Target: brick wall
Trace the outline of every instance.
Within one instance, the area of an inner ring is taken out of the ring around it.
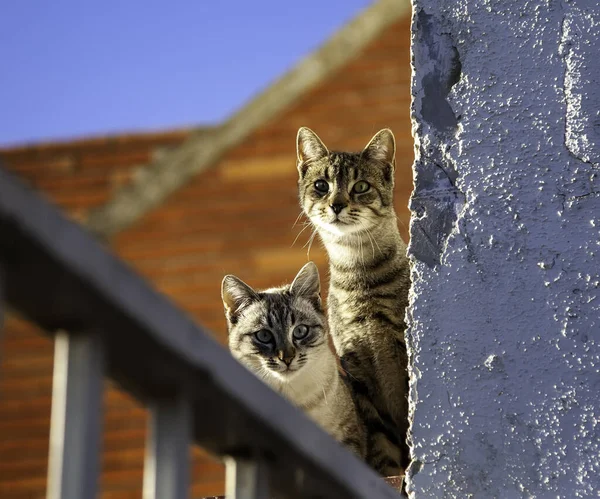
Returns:
[[[226,155],[218,165],[193,179],[188,185],[112,242],[117,253],[197,320],[212,330],[220,341],[225,342],[225,327],[219,290],[224,273],[234,273],[254,286],[270,286],[289,281],[307,260],[305,247],[311,229],[306,229],[292,246],[297,233],[303,228],[302,221],[292,227],[300,212],[296,191],[295,138],[298,127],[305,125],[314,129],[331,149],[361,149],[376,131],[389,125],[395,132],[398,144],[396,204],[402,232],[406,238],[409,216],[406,206],[412,186],[413,149],[409,116],[410,92],[409,42],[410,22],[408,18],[385,32],[358,57]],[[50,406],[52,362],[52,342],[25,321],[10,316],[4,332],[0,384],[0,498],[39,498],[44,497]],[[176,146],[188,136],[186,131],[161,134],[87,141],[70,144],[25,148],[0,152],[4,163],[76,218],[83,219],[90,208],[100,205],[142,165],[163,148]],[[138,404],[109,384],[105,398],[105,426],[102,481],[103,499],[140,498],[141,491],[145,412]],[[194,497],[223,493],[222,467],[204,455],[200,449],[194,449]],[[327,274],[326,257],[316,239],[309,255],[318,264],[324,279]]]

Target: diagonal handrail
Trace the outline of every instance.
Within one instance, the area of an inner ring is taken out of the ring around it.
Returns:
[[[154,290],[128,266],[113,255],[81,227],[69,221],[53,206],[0,167],[0,268],[4,283],[4,295],[8,304],[51,333],[67,329],[75,339],[80,334],[100,335],[107,374],[148,405],[169,408],[169,400],[186,400],[191,408],[192,437],[199,445],[218,455],[266,463],[274,489],[290,497],[395,498],[399,495],[369,468],[344,449],[298,410],[257,379],[242,366],[202,328],[180,311],[165,297]],[[156,416],[162,421],[187,419],[167,416]]]

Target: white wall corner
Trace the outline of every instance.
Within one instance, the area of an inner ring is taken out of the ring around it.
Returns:
[[[412,39],[413,47],[412,117],[416,148],[410,246],[413,284],[407,337],[411,358],[412,443],[413,463],[407,475],[410,497],[591,497],[600,494],[600,83],[600,8],[597,0],[514,0],[506,3],[487,0],[414,0]]]

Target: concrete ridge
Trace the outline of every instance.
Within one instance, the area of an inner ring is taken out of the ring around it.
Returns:
[[[211,166],[229,149],[239,143],[257,128],[278,114],[304,93],[315,86],[353,57],[387,27],[412,10],[410,0],[378,0],[336,33],[324,44],[228,119],[212,135],[194,133],[179,147],[161,156],[151,163],[128,185],[118,192],[106,204],[91,212],[86,223],[91,230],[102,237],[110,237],[130,226],[151,210],[159,205],[170,195],[186,184],[189,179]]]

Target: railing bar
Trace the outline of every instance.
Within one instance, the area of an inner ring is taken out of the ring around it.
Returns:
[[[55,335],[55,344],[51,420],[47,494],[47,499],[76,499],[96,497],[98,482],[104,372],[104,355],[102,342],[99,335],[93,332],[74,334],[61,331]]]
[[[247,459],[240,459],[229,456],[225,458],[226,470],[226,499],[269,499],[269,482],[268,469],[266,463],[260,459],[251,460]]]
[[[144,470],[143,499],[187,499],[190,480],[190,447],[192,440],[192,410],[189,398],[181,393],[172,398],[160,399],[149,404],[149,423]]]

